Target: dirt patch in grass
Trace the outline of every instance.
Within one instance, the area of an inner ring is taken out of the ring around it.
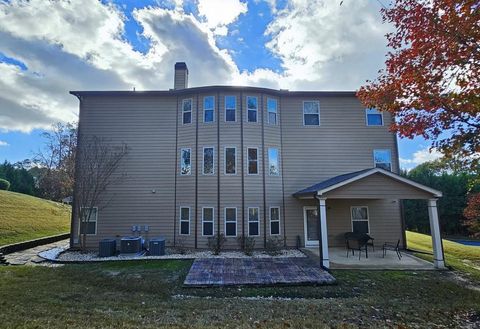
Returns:
[[[339,281],[336,286],[256,287],[238,287],[198,289],[182,287],[183,282],[192,261],[173,261],[138,261],[115,263],[67,265],[59,268],[19,267],[0,267],[0,323],[5,327],[79,328],[100,327],[104,328],[215,327],[256,328],[387,327],[403,327],[467,326],[480,315],[480,293],[466,289],[452,281],[447,273],[429,271],[421,272],[393,271],[363,271],[339,270],[331,272]]]

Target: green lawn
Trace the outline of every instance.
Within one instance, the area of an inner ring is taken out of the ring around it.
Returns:
[[[0,191],[0,246],[7,244],[19,242],[47,236],[69,232],[71,207],[31,196],[7,191]]]
[[[443,239],[443,244],[446,264],[454,269],[465,273],[472,278],[480,282],[480,247],[462,245],[458,243]],[[421,251],[432,252],[432,245],[431,236],[423,234],[407,231],[407,244],[409,249]],[[416,255],[431,261],[433,256],[418,254]]]
[[[0,267],[0,327],[45,328],[144,328],[174,327],[178,328],[197,327],[281,328],[358,327],[460,327],[480,320],[480,293],[460,286],[451,280],[449,272],[429,271],[366,271],[338,270],[331,273],[338,279],[338,285],[321,287],[306,287],[222,288],[198,289],[181,287],[192,261],[134,261],[111,263],[68,265],[56,268],[21,266]],[[265,297],[258,301],[257,296]]]

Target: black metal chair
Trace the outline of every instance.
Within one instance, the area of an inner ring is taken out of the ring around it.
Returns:
[[[348,259],[350,249],[352,251],[352,255],[354,255],[354,251],[358,251],[359,255],[359,259],[360,261],[362,251],[365,251],[366,254],[366,258],[368,258],[368,252],[367,245],[370,238],[368,235],[364,234],[357,234],[352,232],[348,232],[344,234],[345,238],[345,239],[347,251],[347,257]]]
[[[399,246],[400,246],[400,239],[399,239],[396,244],[385,242],[382,249],[383,249],[383,258],[385,257],[387,250],[395,251],[400,261],[402,257]]]

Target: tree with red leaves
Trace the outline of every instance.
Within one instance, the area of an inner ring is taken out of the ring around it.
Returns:
[[[392,113],[396,119],[390,128],[402,137],[412,138],[419,135],[432,140],[431,146],[438,149],[448,158],[462,159],[474,169],[478,168],[480,148],[480,1],[473,0],[396,0],[392,5],[381,10],[384,22],[390,23],[395,27],[395,31],[386,35],[391,51],[387,54],[386,69],[379,72],[379,77],[374,81],[370,81],[358,91],[358,96],[364,105]]]
[[[464,210],[464,215],[467,220],[465,221],[465,225],[469,231],[473,236],[480,237],[480,192],[472,195],[469,199],[467,206]]]

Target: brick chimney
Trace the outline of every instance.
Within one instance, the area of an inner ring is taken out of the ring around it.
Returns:
[[[176,63],[175,63],[174,84],[174,88],[175,90],[188,88],[188,70],[187,66],[185,62],[178,62]]]

